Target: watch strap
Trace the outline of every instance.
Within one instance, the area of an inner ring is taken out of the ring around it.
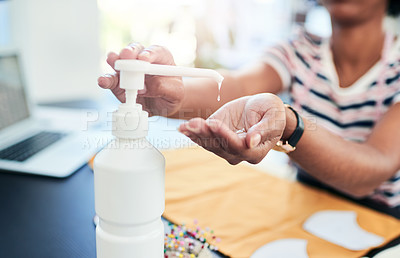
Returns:
[[[297,124],[295,129],[294,131],[287,141],[287,143],[293,147],[297,147],[296,146],[303,134],[304,130],[304,122],[303,120],[296,110],[291,107],[290,105],[285,105],[291,110],[292,110],[295,115],[297,120]]]

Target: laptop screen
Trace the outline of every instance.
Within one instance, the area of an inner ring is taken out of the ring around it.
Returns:
[[[27,101],[23,84],[21,77],[21,73],[20,69],[16,55],[6,55],[4,56],[0,56],[0,130],[4,128],[22,120],[29,117],[29,113]]]

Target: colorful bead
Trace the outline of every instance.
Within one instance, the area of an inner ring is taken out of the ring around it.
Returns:
[[[215,245],[211,245],[208,243],[206,238],[208,234],[207,232],[210,232],[211,241],[215,241],[219,242],[221,240],[214,235],[214,231],[207,227],[204,231],[197,225],[199,220],[195,219],[194,222],[194,229],[186,228],[184,225],[180,226],[181,225],[168,224],[170,227],[170,234],[165,234],[164,243],[165,248],[163,253],[165,253],[164,258],[194,258],[202,252],[201,250],[207,249],[212,250],[219,250]]]

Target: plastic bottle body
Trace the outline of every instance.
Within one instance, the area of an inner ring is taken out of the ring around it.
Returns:
[[[156,149],[143,137],[139,139],[122,139],[118,138],[113,141],[97,155],[94,161],[95,204],[96,212],[100,219],[96,232],[97,258],[118,258],[133,257],[138,258],[163,257],[164,229],[161,217],[165,207],[165,160],[161,153]]]

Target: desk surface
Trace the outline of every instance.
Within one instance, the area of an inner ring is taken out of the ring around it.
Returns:
[[[93,172],[86,166],[68,178],[62,179],[12,173],[0,173],[0,226],[1,230],[0,239],[0,257],[56,257],[60,258],[67,257],[95,257],[95,230],[92,220],[95,212],[94,205]]]
[[[45,258],[49,257],[66,258],[77,257],[81,258],[88,257],[95,257],[95,229],[93,224],[94,206],[93,174],[90,168],[86,166],[68,178],[60,179],[22,174],[0,172],[0,257],[35,257]],[[383,248],[372,251],[369,255],[400,242],[399,238]]]
[[[85,166],[68,178],[61,179],[23,174],[0,172],[0,257],[13,257],[50,258],[95,257],[95,228],[93,222],[93,217],[95,213],[94,204],[93,174],[89,166]],[[224,257],[218,254],[213,254],[214,257]]]

